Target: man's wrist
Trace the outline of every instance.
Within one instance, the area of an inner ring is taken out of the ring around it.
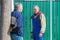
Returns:
[[[33,33],[32,31],[31,33]]]
[[[39,32],[43,34],[43,32],[41,31]]]

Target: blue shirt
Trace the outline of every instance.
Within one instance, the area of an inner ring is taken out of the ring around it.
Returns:
[[[12,17],[13,15],[16,19],[17,23],[17,28],[13,29],[14,30],[10,33],[16,34],[20,36],[23,36],[23,20],[22,13],[16,10],[17,11],[13,11],[11,14]]]

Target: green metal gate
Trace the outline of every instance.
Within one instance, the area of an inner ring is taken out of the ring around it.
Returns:
[[[52,5],[52,27],[53,31],[52,29],[52,35],[53,39],[51,40],[60,40],[60,29],[59,31],[60,27],[60,2],[53,2]]]
[[[33,13],[33,9],[34,5],[38,5],[40,7],[40,11],[41,11],[45,14],[47,23],[47,26],[46,31],[44,36],[44,40],[50,40],[50,2],[47,1],[43,2],[45,1],[38,2],[40,1],[30,1],[32,2],[28,1],[24,1],[22,2],[23,6],[23,11],[24,23],[24,40],[31,40],[30,36],[31,26],[31,19],[30,19],[34,12]],[[20,3],[20,1],[15,0],[14,3],[14,4],[18,2]]]

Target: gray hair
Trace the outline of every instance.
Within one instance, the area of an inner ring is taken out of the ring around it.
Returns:
[[[39,10],[39,6],[37,5],[35,5],[34,8],[37,8],[35,9]]]
[[[17,4],[13,7],[16,9],[19,7],[21,7],[23,10],[23,7],[21,3],[19,4],[20,3],[15,3]]]

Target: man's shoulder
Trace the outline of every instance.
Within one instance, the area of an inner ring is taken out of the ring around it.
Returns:
[[[40,11],[40,16],[44,16],[45,15],[41,12]]]
[[[16,11],[12,12],[16,15],[20,15],[20,12]]]
[[[11,14],[11,16],[13,16],[17,18],[21,16],[19,12],[17,11],[13,11]]]

